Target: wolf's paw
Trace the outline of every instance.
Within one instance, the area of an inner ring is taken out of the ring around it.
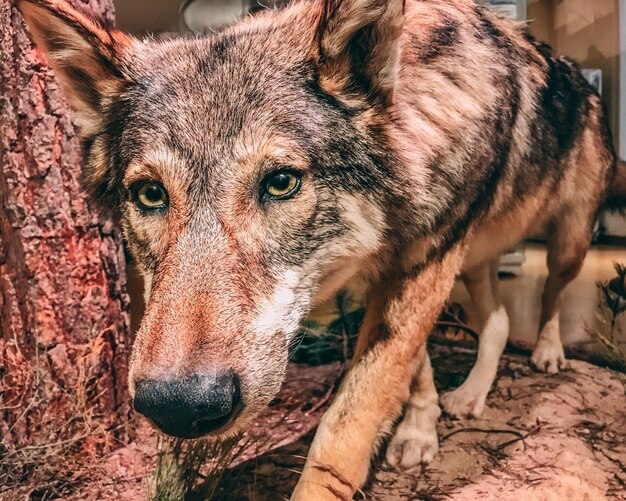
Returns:
[[[434,458],[438,451],[438,439],[436,430],[425,432],[413,429],[414,430],[398,430],[388,445],[386,453],[386,461],[389,466],[400,469],[409,469],[422,464],[429,464]]]
[[[409,408],[402,421],[397,428],[395,434],[388,445],[386,453],[386,461],[389,466],[405,470],[416,466],[429,464],[437,454],[439,446],[436,425],[440,412],[439,406],[435,402],[423,408]]]
[[[556,374],[561,370],[566,370],[570,368],[569,362],[565,359],[564,351],[561,343],[542,339],[540,339],[536,345],[531,356],[531,363],[538,371],[545,372],[552,374]]]
[[[446,413],[452,417],[458,418],[477,417],[483,412],[487,393],[481,389],[476,387],[470,388],[464,384],[453,391],[446,393],[441,396],[441,403]]]

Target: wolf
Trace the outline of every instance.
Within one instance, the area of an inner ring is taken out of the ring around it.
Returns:
[[[567,366],[559,336],[558,312],[562,289],[577,275],[590,243],[591,228],[601,206],[624,203],[626,168],[617,161],[601,100],[571,60],[557,57],[522,26],[503,19],[471,0],[304,0],[245,19],[218,33],[160,41],[141,41],[102,24],[63,0],[18,0],[33,37],[61,79],[84,143],[84,186],[104,211],[121,223],[129,248],[145,276],[147,309],[133,347],[128,384],[135,408],[167,434],[185,438],[231,436],[243,430],[276,395],[285,376],[289,349],[307,312],[351,283],[359,282],[367,288],[367,308],[351,367],[317,431],[292,499],[350,499],[367,478],[372,455],[397,423],[385,456],[390,464],[404,469],[431,461],[438,448],[435,424],[441,411],[424,343],[457,278],[460,274],[484,320],[476,364],[463,386],[441,398],[444,409],[457,417],[481,413],[508,334],[508,317],[497,295],[496,263],[500,253],[542,228],[548,236],[548,278],[542,298],[541,327],[531,362],[540,370],[555,372]]]

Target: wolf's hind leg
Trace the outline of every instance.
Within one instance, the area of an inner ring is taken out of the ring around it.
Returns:
[[[490,261],[463,272],[463,281],[478,311],[483,328],[480,334],[477,358],[473,368],[464,383],[454,391],[444,394],[441,399],[443,407],[448,414],[455,417],[477,417],[482,413],[487,395],[496,376],[499,360],[506,344],[509,332],[509,321],[507,313],[498,296],[497,271],[498,260]]]
[[[561,298],[563,289],[578,275],[591,241],[591,225],[585,222],[589,218],[582,214],[577,214],[572,211],[558,220],[558,225],[553,226],[548,237],[548,256],[547,261],[549,273],[542,295],[542,307],[538,338],[531,357],[531,364],[538,370],[550,373],[555,373],[568,367],[560,337],[560,324],[559,319]]]
[[[438,394],[434,383],[432,369],[429,357],[424,346],[417,360],[418,366],[416,374],[411,387],[411,395],[407,403],[405,413],[401,421],[398,425],[386,451],[386,460],[389,465],[404,469],[408,469],[421,464],[428,464],[433,460],[438,450],[438,439],[436,425],[441,412],[438,403]]]

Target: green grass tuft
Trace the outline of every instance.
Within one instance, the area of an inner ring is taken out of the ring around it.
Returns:
[[[234,438],[221,442],[217,442],[205,440],[188,440],[176,439],[160,435],[158,439],[158,457],[149,498],[154,501],[195,501],[217,499],[216,495],[220,486],[223,474],[231,463],[241,455],[247,444],[240,442],[238,438]]]
[[[623,316],[626,311],[626,266],[616,263],[615,268],[617,276],[611,280],[597,283],[599,294],[599,302],[596,329],[586,325],[586,330],[592,338],[598,342],[602,348],[603,354],[611,368],[626,373],[626,347],[623,341],[625,335],[622,330]]]

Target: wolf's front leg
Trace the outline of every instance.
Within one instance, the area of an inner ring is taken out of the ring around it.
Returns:
[[[374,295],[369,299],[367,313],[360,333],[353,363],[332,405],[322,420],[312,445],[301,477],[292,496],[292,501],[350,499],[367,478],[371,457],[378,445],[381,434],[387,432],[401,411],[404,402],[408,400],[410,384],[416,369],[415,362],[424,346],[428,335],[453,285],[455,276],[461,265],[462,251],[456,248],[439,261],[431,263],[419,272],[398,277],[375,289]]]

